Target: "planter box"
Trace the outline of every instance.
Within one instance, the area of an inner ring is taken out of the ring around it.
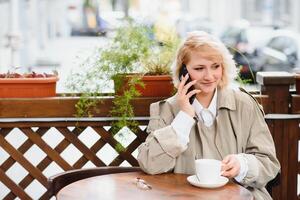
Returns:
[[[69,97],[65,96],[61,96],[57,93],[56,97],[42,98],[0,98],[0,118],[71,118],[76,115],[76,111],[75,106],[79,99],[79,97]],[[132,100],[132,104],[134,107],[135,117],[141,117],[148,116],[149,112],[150,104],[165,99],[165,97],[144,97],[146,98],[140,97]],[[112,102],[114,98],[106,96],[98,97],[99,102],[96,107],[102,112],[92,111],[93,117],[102,117],[106,118],[112,115],[110,114],[113,104]],[[92,100],[96,97],[91,97]]]
[[[47,77],[43,78],[0,78],[0,98],[15,98],[40,97],[51,97],[56,96],[56,82],[58,81],[58,77]]]
[[[296,74],[295,77],[296,92],[298,94],[300,94],[300,74]]]
[[[147,75],[142,77],[142,82],[144,83],[145,87],[145,88],[139,87],[141,86],[137,86],[137,90],[141,93],[141,96],[146,97],[168,97],[172,95],[174,91],[174,87],[172,81],[172,77],[168,75],[164,75],[150,76]]]
[[[140,86],[137,85],[136,88],[141,94],[141,97],[169,97],[173,94],[174,90],[174,87],[172,81],[172,77],[168,75],[143,75],[141,79],[144,84],[144,88]],[[119,95],[122,95],[124,89],[128,88],[126,81],[125,82],[124,87],[118,91],[115,92]],[[127,76],[126,74],[126,79],[130,79],[135,75],[128,74]]]

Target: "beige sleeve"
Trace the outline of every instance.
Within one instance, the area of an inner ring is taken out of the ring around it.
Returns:
[[[151,104],[150,109],[150,119],[147,131],[149,134],[145,142],[140,145],[138,149],[139,153],[137,159],[142,170],[150,174],[158,174],[167,172],[173,170],[175,165],[176,157],[182,153],[185,150],[180,143],[176,134],[171,125],[166,123],[167,120],[163,120],[163,114],[161,108],[160,102]],[[162,102],[163,105],[167,103]],[[164,108],[164,114],[166,111]]]
[[[248,171],[245,177],[240,184],[256,188],[263,188],[271,180],[276,176],[280,169],[280,164],[276,157],[275,145],[271,134],[266,123],[263,115],[260,109],[253,100],[253,105],[250,109],[250,118],[248,122],[251,122],[250,134],[248,139],[246,149],[244,154],[247,160],[248,167]]]

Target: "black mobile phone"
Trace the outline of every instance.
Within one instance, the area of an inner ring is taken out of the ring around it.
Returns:
[[[185,64],[183,64],[179,73],[179,79],[181,82],[181,77],[184,77],[187,73],[188,75],[188,72]],[[192,104],[196,96],[196,94],[195,94],[191,96],[189,100],[190,104]],[[188,93],[196,88],[193,87],[195,86],[191,86],[188,90],[187,93]],[[190,75],[188,79],[189,80],[187,80],[185,85],[192,81],[190,77]]]

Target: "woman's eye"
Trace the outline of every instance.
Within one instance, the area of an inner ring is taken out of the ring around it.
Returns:
[[[213,68],[216,69],[220,67],[220,65],[214,65]]]
[[[203,67],[199,67],[194,69],[197,71],[203,70]]]

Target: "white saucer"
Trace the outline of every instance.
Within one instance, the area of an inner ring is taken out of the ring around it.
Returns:
[[[192,185],[199,187],[208,188],[217,188],[225,185],[229,180],[228,178],[221,176],[220,177],[218,181],[214,183],[201,183],[196,176],[197,175],[192,175],[187,177],[187,181]]]

